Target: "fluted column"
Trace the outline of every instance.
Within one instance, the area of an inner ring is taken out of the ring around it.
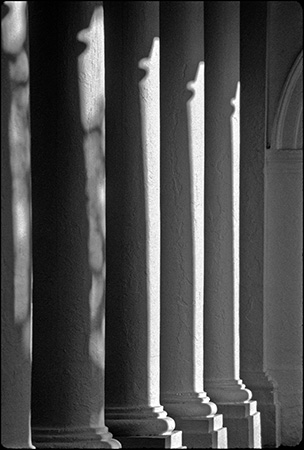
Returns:
[[[179,448],[182,444],[180,431],[174,431],[175,423],[160,404],[159,385],[160,341],[160,215],[159,186],[159,20],[158,2],[106,2],[105,7],[106,45],[106,84],[107,112],[106,116],[107,180],[107,260],[106,363],[106,422],[125,447],[150,447]]]
[[[33,345],[32,420],[33,440],[37,448],[120,448],[120,443],[113,438],[104,422],[104,337],[105,279],[105,210],[104,199],[105,183],[103,117],[104,112],[103,73],[102,2],[35,2],[30,4],[30,42],[32,78],[31,105],[34,111],[31,122],[32,127],[33,247]]]
[[[223,425],[223,416],[217,413],[217,406],[211,402],[204,389],[203,370],[203,313],[204,231],[204,9],[203,2],[160,2],[161,106],[161,238],[162,247],[161,270],[161,400],[169,414],[175,419],[178,428],[183,431],[183,441],[186,446],[200,448],[227,448],[227,432]]]
[[[261,422],[262,442],[263,446],[280,446],[280,411],[278,401],[277,385],[265,370],[266,331],[265,316],[266,307],[265,288],[265,245],[267,246],[265,239],[265,180],[264,176],[265,156],[266,90],[267,76],[266,72],[267,22],[267,2],[259,2],[258,8],[255,2],[240,3],[240,28],[241,36],[240,59],[241,92],[240,103],[241,114],[240,123],[241,150],[240,159],[240,375],[246,385],[252,392],[258,403],[258,408],[261,414]]]
[[[251,400],[252,394],[240,380],[239,360],[240,356],[239,339],[239,325],[238,222],[238,194],[237,190],[238,180],[239,136],[238,122],[239,118],[239,83],[240,79],[239,66],[239,2],[205,2],[206,91],[206,122],[205,126],[206,138],[206,172],[205,255],[205,312],[204,316],[205,332],[205,386],[209,396],[217,404],[219,412],[224,415],[224,424],[228,430],[228,447],[257,448],[261,446],[260,431],[260,415],[257,411],[257,402]]]
[[[26,1],[19,2],[6,2],[1,7],[2,12],[1,35],[2,48],[1,53],[1,251],[1,443],[4,448],[32,448],[30,424],[31,390],[32,332],[32,280],[31,249],[31,195],[30,170],[29,90],[28,29]]]

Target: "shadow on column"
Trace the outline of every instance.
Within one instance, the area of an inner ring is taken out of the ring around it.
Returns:
[[[205,89],[206,125],[205,138],[206,151],[205,168],[205,284],[204,288],[205,306],[204,328],[206,345],[205,358],[205,373],[207,390],[209,381],[213,379],[223,380],[235,378],[238,363],[233,350],[235,345],[234,320],[235,320],[233,271],[234,267],[233,252],[233,223],[232,219],[233,203],[232,156],[233,146],[231,124],[231,117],[234,112],[231,101],[235,98],[239,81],[238,38],[238,16],[234,11],[235,5],[231,9],[228,3],[220,2],[206,2],[205,9],[206,68]],[[225,27],[229,32],[229,38],[225,34]]]
[[[205,272],[205,341],[206,345],[205,358],[205,374],[206,388],[212,400],[217,403],[219,411],[224,417],[224,423],[228,430],[228,446],[237,448],[252,447],[257,448],[261,446],[260,431],[260,418],[256,402],[251,400],[252,394],[240,380],[240,347],[239,324],[240,305],[239,292],[239,134],[238,114],[240,71],[240,21],[239,2],[205,2],[206,72],[206,163]]]
[[[266,302],[265,279],[266,269],[264,260],[266,248],[269,244],[265,242],[265,161],[265,129],[266,101],[265,95],[267,82],[267,26],[268,7],[267,2],[260,2],[257,9],[255,2],[247,2],[240,5],[240,30],[241,34],[240,59],[241,93],[241,137],[242,149],[240,157],[241,168],[240,179],[240,250],[241,254],[240,277],[240,292],[241,296],[240,311],[240,329],[241,345],[240,349],[241,371],[241,377],[252,392],[257,401],[261,416],[262,446],[279,446],[281,441],[280,409],[277,384],[264,369],[266,358]]]
[[[161,399],[166,409],[176,422],[177,427],[183,431],[183,441],[186,446],[197,448],[227,448],[226,430],[222,426],[222,416],[217,414],[217,406],[212,403],[204,390],[204,369],[203,364],[204,346],[203,335],[204,297],[204,110],[204,2],[161,2],[160,16],[161,54],[161,239],[162,246],[161,255]]]
[[[96,10],[103,2],[47,2],[41,3],[30,3],[31,48],[32,117],[33,257],[33,354],[32,421],[34,437],[37,447],[47,446],[51,440],[56,447],[68,445],[73,441],[75,446],[110,447],[119,447],[119,442],[112,440],[104,424],[104,313],[105,239],[103,219],[104,211],[103,195],[104,183],[104,148],[102,127],[104,108],[101,91],[90,93],[101,96],[95,102],[88,128],[84,131],[84,120],[87,104],[80,102],[80,88],[84,75],[89,86],[96,81],[89,76],[94,72],[94,60],[85,74],[79,72],[79,58],[90,52],[90,47],[79,41],[85,38],[90,45],[90,32],[94,23]],[[103,43],[99,41],[99,48],[101,52]]]
[[[147,355],[148,343],[146,331],[147,323],[147,288],[146,216],[142,138],[139,91],[139,83],[143,76],[143,71],[138,69],[138,61],[148,56],[154,35],[144,48],[140,42],[140,52],[136,42],[136,28],[132,22],[136,20],[136,16],[131,11],[137,6],[132,1],[122,6],[122,2],[108,2],[105,7],[106,43],[106,96],[107,100],[106,137],[107,156],[106,161],[107,189],[106,195],[107,239],[107,272],[106,289],[107,295],[106,326],[106,373],[107,379],[106,406],[126,407],[146,404],[148,396],[147,375]],[[121,30],[128,27],[123,36]]]
[[[159,265],[160,261],[159,176],[159,96],[158,33],[159,25],[158,2],[105,2],[106,46],[106,87],[107,109],[106,123],[107,173],[107,260],[106,359],[106,421],[125,446],[163,446],[181,445],[181,433],[174,431],[174,422],[159,403]]]
[[[194,47],[202,51],[196,58],[187,57],[187,39],[184,35],[184,17],[181,11],[181,2],[163,2],[161,6],[161,41],[160,62],[161,84],[161,385],[162,397],[165,402],[165,393],[176,392],[195,392],[193,343],[194,337],[194,271],[192,213],[192,185],[190,163],[188,103],[193,94],[188,90],[188,83],[195,79],[199,63],[203,59],[203,43]],[[181,33],[175,33],[179,28]],[[177,341],[180,345],[176,348]]]

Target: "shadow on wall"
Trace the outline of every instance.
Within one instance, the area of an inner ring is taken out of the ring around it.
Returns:
[[[27,9],[26,2],[7,2],[2,7],[2,47],[1,58],[2,62],[1,81],[1,147],[2,151],[1,180],[1,224],[2,259],[1,284],[1,335],[2,339],[1,366],[2,373],[1,396],[1,444],[10,447],[19,446],[31,448],[30,415],[31,351],[31,311],[32,289],[31,253],[30,156],[29,102],[29,72],[27,30]]]

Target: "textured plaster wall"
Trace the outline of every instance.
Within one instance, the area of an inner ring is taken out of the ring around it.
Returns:
[[[281,124],[284,130],[275,130],[274,118],[278,113],[279,103],[286,80],[302,48],[303,19],[302,8],[298,2],[268,2],[268,90],[268,122],[265,173],[265,282],[264,286],[265,318],[265,368],[278,385],[278,397],[281,409],[281,441],[283,445],[297,445],[302,438],[303,390],[302,304],[303,298],[302,282],[303,252],[302,234],[303,230],[303,199],[302,195],[303,183],[303,151],[299,139],[295,145],[296,139],[295,133],[299,131],[288,115],[294,115],[299,109],[299,96],[303,100],[301,89],[291,99],[291,105],[287,111],[286,119]],[[281,150],[276,149],[275,131],[282,134]],[[299,89],[303,82],[300,80],[295,89]]]
[[[267,146],[272,145],[271,138],[274,120],[280,97],[283,87],[289,72],[296,58],[303,47],[303,10],[300,2],[296,1],[267,1],[268,14],[267,33],[268,52],[267,63],[268,68],[267,91],[268,100],[267,111]]]
[[[303,348],[302,325],[302,251],[303,246],[302,233],[302,225],[303,203],[302,195],[303,175],[301,168],[302,162],[297,154],[293,161],[284,160],[268,161],[267,166],[266,199],[266,276],[265,284],[266,318],[266,363],[267,371],[278,384],[279,401],[281,405],[282,425],[282,445],[296,445],[302,439],[302,404],[303,398],[302,363]]]

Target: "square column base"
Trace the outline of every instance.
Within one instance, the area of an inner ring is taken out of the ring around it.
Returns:
[[[259,403],[259,411],[261,415],[261,425],[262,443],[263,447],[271,448],[278,448],[281,444],[281,432],[280,428],[281,424],[280,417],[280,410],[278,409],[278,405],[266,405]]]
[[[175,417],[176,425],[183,433],[183,442],[187,448],[203,448],[226,449],[228,448],[227,435],[227,429],[223,425],[223,416],[220,414],[216,414],[212,417],[206,418],[179,418]]]
[[[262,448],[261,435],[261,423],[260,412],[257,411],[256,401],[248,401],[247,403],[235,404],[225,404],[217,403],[218,411],[223,414],[224,420],[224,424],[227,428],[228,432],[228,448]]]
[[[119,441],[122,445],[123,448],[161,448],[180,449],[187,448],[182,445],[182,431],[173,431],[172,433],[167,435],[149,436],[119,436]]]

